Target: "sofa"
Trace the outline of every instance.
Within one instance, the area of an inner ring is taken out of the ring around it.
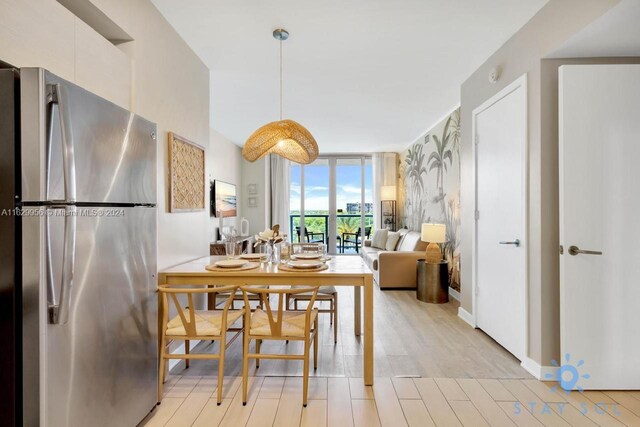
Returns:
[[[418,259],[424,259],[427,243],[421,241],[421,236],[419,232],[411,231],[407,229],[402,229],[397,232],[400,233],[400,238],[395,248],[389,248],[373,247],[373,240],[365,240],[362,250],[362,256],[364,260],[374,273],[374,280],[381,289],[415,289],[417,272],[416,265]]]

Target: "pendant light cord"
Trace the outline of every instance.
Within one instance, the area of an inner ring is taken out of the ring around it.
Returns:
[[[280,121],[282,121],[283,117],[283,72],[282,45],[283,41],[281,38],[279,42],[280,52]]]

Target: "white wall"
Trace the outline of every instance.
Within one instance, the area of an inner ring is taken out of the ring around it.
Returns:
[[[169,213],[167,205],[167,132],[172,131],[205,147],[209,146],[209,70],[148,0],[91,0],[101,11],[133,37],[134,41],[115,47],[55,0],[0,0],[0,59],[17,67],[34,66],[45,68],[158,124],[158,265],[160,269],[208,254],[209,236],[209,210],[192,213]]]
[[[242,163],[242,188],[239,192],[241,201],[240,204],[244,217],[249,221],[250,229],[250,234],[255,234],[259,232],[271,227],[270,218],[270,198],[269,194],[270,170],[270,165],[269,156],[267,156],[253,163],[243,160]],[[248,184],[257,184],[257,207],[248,207],[247,203],[248,199],[247,188]]]
[[[542,103],[541,88],[541,60],[570,37],[617,4],[619,0],[550,0],[524,27],[509,40],[463,83],[461,90],[462,131],[461,148],[461,198],[462,236],[471,236],[474,219],[474,190],[471,122],[473,110],[526,72],[528,76],[529,212],[528,240],[529,244],[529,281],[529,358],[542,365],[549,366],[551,359],[559,357],[559,299],[557,208],[557,145],[546,140],[541,115],[554,106]],[[464,237],[461,243],[461,304],[466,311],[472,312],[472,299],[471,288],[473,279],[471,238]],[[501,75],[497,84],[491,84],[487,78],[492,67],[500,67]]]
[[[209,150],[207,156],[207,170],[208,182],[215,180],[221,180],[236,185],[238,197],[241,198],[246,195],[246,190],[242,184],[242,164],[244,161],[242,157],[242,149],[238,146],[213,129],[210,129],[210,137]],[[224,218],[224,226],[235,226],[240,233],[240,218],[242,218],[243,210],[241,203],[238,203],[238,216],[233,218]],[[216,231],[219,226],[219,220],[214,217],[210,217],[209,224],[209,235],[210,241],[214,241]]]

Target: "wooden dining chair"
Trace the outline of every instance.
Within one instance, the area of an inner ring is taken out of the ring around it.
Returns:
[[[310,348],[313,342],[314,362],[314,370],[317,369],[318,355],[318,310],[312,307],[318,291],[318,286],[310,286],[294,288],[271,288],[267,289],[248,286],[241,286],[245,303],[245,307],[249,307],[248,294],[258,294],[263,299],[266,311],[258,308],[252,314],[249,310],[245,310],[245,327],[243,353],[243,406],[247,401],[248,365],[250,359],[256,359],[256,370],[260,365],[260,359],[303,360],[303,407],[307,406]],[[261,345],[263,340],[283,340],[304,341],[304,354],[271,354],[261,353]],[[306,309],[302,311],[289,311],[285,310],[284,298],[289,295],[301,294],[302,293],[311,293],[312,297]],[[270,295],[277,295],[278,303],[276,312],[271,308]],[[255,353],[249,353],[251,340],[255,340]]]
[[[161,299],[163,317],[162,322],[158,396],[158,402],[162,401],[162,391],[164,380],[166,359],[184,359],[188,366],[189,359],[218,359],[218,379],[217,404],[221,405],[224,371],[225,351],[242,332],[243,328],[239,329],[227,342],[226,335],[228,330],[238,319],[242,318],[244,327],[244,319],[245,308],[230,311],[238,286],[188,288],[175,285],[172,286],[163,285],[158,287]],[[194,295],[203,294],[210,294],[214,292],[228,292],[230,296],[227,300],[223,310],[196,310],[194,306]],[[189,340],[204,340],[219,341],[220,346],[218,354],[200,353],[191,353],[189,347]],[[185,342],[185,354],[171,354],[167,348],[168,340],[181,340]],[[169,299],[173,302],[178,314],[169,321]],[[187,306],[183,307],[178,296],[186,296]]]
[[[323,301],[329,302],[329,308],[323,308],[319,305],[317,306],[318,310],[318,313],[325,313],[330,314],[330,324],[333,325],[334,333],[334,343],[337,343],[338,331],[338,294],[337,289],[333,286],[320,286],[315,299],[319,304]],[[298,311],[298,301],[306,301],[311,304],[312,293],[308,292],[309,293],[304,293],[292,295],[287,295],[286,300],[287,300],[286,305],[288,311],[291,306],[289,301],[293,300],[294,311]]]
[[[330,313],[330,324],[332,324],[334,329],[334,343],[337,343],[338,331],[338,294],[337,289],[333,286],[321,286],[318,291],[316,299],[320,304],[323,301],[329,301],[329,309],[318,307],[318,313]],[[293,300],[294,306],[294,310],[298,310],[298,301],[310,301],[311,297],[311,293],[302,293],[304,294],[287,295],[286,300],[287,311],[291,306],[291,300]],[[318,244],[308,243],[303,244],[293,244],[292,248],[298,247],[301,252],[312,253],[320,251]]]
[[[212,308],[216,308],[221,305],[227,301],[230,295],[230,291],[221,291],[219,292],[213,292],[209,294],[208,299],[208,307]],[[242,292],[239,287],[235,293],[235,299],[232,300],[230,309],[234,310],[236,302],[243,305]],[[250,295],[249,298],[250,301],[254,301],[260,308],[265,309],[260,298],[258,295]],[[258,285],[264,288],[268,288],[268,285]],[[219,298],[221,299],[219,302]]]

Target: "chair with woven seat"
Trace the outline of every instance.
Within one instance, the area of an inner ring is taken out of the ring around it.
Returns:
[[[318,313],[330,313],[330,324],[332,324],[334,329],[334,343],[337,343],[338,331],[338,294],[337,289],[333,286],[320,286],[315,301],[321,302],[324,301],[329,301],[330,307],[327,309],[318,307]],[[311,293],[301,293],[303,294],[287,295],[286,307],[289,309],[291,300],[293,300],[294,306],[294,310],[298,311],[298,301],[305,301],[310,302],[312,295]]]
[[[329,309],[318,308],[319,313],[330,313],[330,324],[332,324],[334,328],[334,343],[337,343],[338,331],[338,325],[337,321],[338,313],[338,292],[334,286],[321,286],[317,294],[316,301],[329,301],[330,305]],[[307,243],[301,244],[295,243],[291,245],[294,249],[294,253],[317,253],[321,252],[320,244],[314,243]],[[287,296],[286,304],[287,310],[291,307],[291,299],[294,303],[294,310],[298,310],[298,300],[305,301],[310,301],[311,295],[307,293],[308,294],[297,294],[294,296]],[[295,250],[299,247],[298,251]]]
[[[310,348],[313,343],[314,361],[314,370],[317,369],[318,343],[317,337],[318,329],[318,309],[312,308],[318,291],[318,286],[291,288],[266,289],[247,286],[241,286],[245,303],[245,307],[249,307],[248,294],[253,293],[258,294],[263,299],[266,310],[258,308],[252,313],[245,309],[245,327],[243,353],[243,388],[242,393],[243,405],[246,405],[247,399],[248,365],[250,359],[256,359],[256,369],[259,369],[260,359],[270,359],[303,360],[303,407],[307,406]],[[262,340],[287,340],[302,341],[304,345],[304,354],[266,354],[260,352]],[[311,293],[310,305],[304,310],[298,311],[285,311],[284,297],[303,293]],[[276,295],[278,299],[277,311],[273,312],[270,301],[270,295]],[[255,343],[255,353],[249,353],[250,344],[253,339]]]
[[[162,322],[159,373],[158,402],[162,401],[162,390],[167,359],[184,359],[186,364],[190,359],[218,359],[218,381],[217,402],[219,406],[222,401],[222,390],[224,375],[224,369],[225,351],[242,332],[244,328],[240,328],[227,342],[226,336],[228,328],[241,318],[244,326],[244,319],[245,308],[237,310],[229,310],[238,288],[237,286],[187,288],[175,285],[171,286],[164,285],[158,287],[161,299],[163,317]],[[194,305],[194,295],[203,294],[209,294],[213,292],[228,292],[231,297],[227,299],[223,310],[195,310]],[[218,354],[190,353],[189,346],[189,340],[206,340],[219,341],[220,346]],[[185,342],[185,354],[173,354],[168,351],[167,344],[169,340],[181,340]],[[169,299],[171,299],[178,314],[169,321]],[[187,306],[183,307],[178,296],[186,296]]]

